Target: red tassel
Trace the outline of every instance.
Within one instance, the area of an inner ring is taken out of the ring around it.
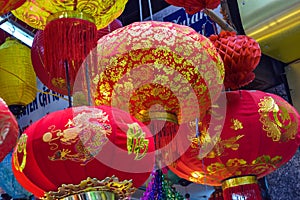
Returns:
[[[260,189],[255,176],[245,176],[243,177],[238,177],[229,179],[223,182],[222,186],[223,190],[223,196],[224,200],[230,200],[234,199],[239,200],[262,200],[261,193]],[[230,184],[227,184],[229,180]]]
[[[65,72],[65,66],[64,64],[67,60],[69,67],[69,71],[70,85],[73,85],[77,72],[82,64],[86,57],[92,49],[96,47],[97,41],[97,32],[96,25],[89,21],[81,19],[73,18],[60,18],[52,21],[48,23],[44,30],[45,63],[52,77],[60,77],[65,80],[66,79]]]

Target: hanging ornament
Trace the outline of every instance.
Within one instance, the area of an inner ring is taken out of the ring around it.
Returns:
[[[220,4],[220,0],[164,0],[168,3],[172,5],[180,7],[184,7],[187,13],[191,15],[203,10],[204,9],[213,9],[217,8]]]
[[[6,193],[14,199],[28,199],[33,195],[27,191],[19,184],[14,176],[12,169],[12,161],[11,163],[12,157],[12,152],[10,152],[4,159],[1,163],[0,161],[0,178],[1,176],[0,186],[5,192]]]
[[[37,90],[36,75],[32,66],[30,55],[30,49],[16,40],[15,39],[7,38],[5,43],[0,46],[0,86],[0,96],[9,106],[14,105],[26,105],[30,103],[35,99]]]
[[[12,149],[16,144],[18,136],[19,130],[19,128],[16,120],[14,116],[10,111],[8,107],[4,101],[0,98],[0,163],[5,157]]]
[[[35,35],[32,46],[31,51],[31,58],[33,66],[37,76],[48,88],[61,94],[68,95],[67,80],[65,68],[49,68],[49,66],[45,64],[44,60],[45,58],[44,34],[42,30],[38,30]],[[97,34],[97,40],[110,32],[122,27],[122,23],[116,19],[106,27],[97,31],[96,36]],[[72,88],[76,74],[76,70],[69,69],[69,74],[71,90],[72,93]]]
[[[67,0],[69,1],[43,0],[37,1],[33,0],[29,0],[20,7],[12,12],[16,17],[34,28],[44,30],[43,34],[44,58],[44,63],[47,70],[52,77],[51,82],[63,95],[72,95],[72,84],[79,68],[90,52],[96,46],[97,40],[97,30],[105,27],[121,14],[128,0],[122,1],[121,0],[115,1],[109,0],[105,1],[95,0],[90,1],[86,0]]]
[[[0,15],[2,15],[21,6],[26,0],[2,0],[0,3]]]
[[[149,176],[154,164],[154,143],[151,134],[145,125],[142,124],[125,112],[111,107],[103,106],[97,107],[75,107],[51,113],[29,126],[21,136],[13,154],[13,168],[15,176],[21,185],[38,197],[45,197],[49,199],[82,198],[81,194],[87,198],[88,195],[93,196],[97,199],[114,198],[125,198],[134,192],[136,188],[140,186],[146,181]]]
[[[226,110],[226,116],[220,137],[216,138],[210,137],[207,131],[207,126],[220,126],[220,124],[208,124],[204,121],[202,121],[201,135],[197,138],[194,137],[189,149],[175,162],[168,167],[180,177],[196,183],[205,184],[215,186],[222,186],[224,199],[232,199],[234,195],[235,197],[244,196],[251,199],[261,199],[257,178],[263,177],[277,169],[291,159],[299,147],[296,142],[296,138],[299,133],[299,115],[295,109],[283,99],[276,95],[258,91],[247,91],[241,90],[237,91],[226,92],[227,101]],[[212,150],[202,159],[197,158],[202,148],[197,142],[204,139],[212,144],[215,139],[217,141]],[[218,115],[218,111],[210,114],[213,115]],[[218,104],[223,102],[216,102]]]
[[[208,38],[212,41],[223,60],[225,69],[225,75],[224,84],[226,89],[236,90],[248,84],[254,80],[255,76],[253,71],[257,66],[260,60],[261,56],[261,50],[259,44],[253,39],[245,35],[238,35],[237,36],[235,32],[223,31],[218,35],[212,35]]]

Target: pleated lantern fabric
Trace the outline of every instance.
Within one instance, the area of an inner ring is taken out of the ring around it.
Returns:
[[[32,64],[36,73],[37,77],[50,89],[59,93],[67,95],[68,94],[66,82],[66,74],[65,67],[59,68],[49,68],[45,63],[45,54],[44,37],[44,33],[42,30],[38,30],[35,35],[32,46],[31,51],[31,56]],[[112,22],[106,27],[98,30],[96,34],[97,36],[97,40],[109,33],[121,27],[122,27],[122,23],[117,19]],[[69,71],[70,79],[71,93],[72,95],[72,89],[76,72],[77,70]],[[78,68],[81,65],[77,65]]]
[[[0,178],[1,176],[0,186],[5,192],[6,193],[14,199],[29,199],[30,195],[31,196],[33,195],[30,193],[21,186],[18,182],[14,176],[12,169],[12,152],[10,152],[4,159],[1,163],[0,161]]]
[[[4,101],[0,98],[0,162],[4,159],[7,154],[13,149],[17,142],[17,140],[19,133],[19,128],[16,120],[14,116],[10,111],[8,107]]]
[[[168,3],[172,5],[180,7],[184,7],[187,13],[190,14],[194,14],[202,10],[207,8],[208,9],[213,9],[217,8],[220,4],[220,0],[164,0]]]
[[[259,44],[255,40],[248,36],[244,35],[236,35],[236,33],[227,31],[223,31],[218,35],[212,35],[208,38],[212,41],[223,60],[225,69],[225,74],[224,85],[226,89],[236,90],[248,84],[254,80],[255,76],[253,71],[259,63],[261,56],[261,50]]]
[[[230,200],[241,196],[248,197],[245,199],[256,200],[261,199],[260,189],[257,183],[257,179],[263,177],[277,169],[290,160],[298,148],[297,138],[299,134],[299,115],[293,106],[280,97],[276,95],[259,91],[251,91],[242,90],[236,91],[226,92],[227,101],[225,105],[226,111],[226,115],[224,125],[220,124],[209,124],[209,122],[203,121],[200,136],[193,139],[189,149],[175,162],[168,167],[180,177],[193,182],[203,184],[215,186],[222,186],[224,200]],[[199,159],[201,143],[204,139],[213,145],[213,149],[203,159]],[[215,127],[222,126],[222,131],[220,137],[207,137],[207,131],[209,126]],[[216,111],[210,115],[220,115]],[[217,116],[221,118],[225,116]]]
[[[29,126],[21,136],[13,154],[13,170],[16,177],[21,185],[38,197],[43,197],[58,199],[77,194],[92,191],[97,192],[109,192],[113,193],[120,198],[124,198],[132,193],[147,180],[154,166],[154,143],[153,138],[146,126],[125,112],[111,107],[106,106],[92,107],[83,106],[81,107],[75,107],[51,113]]]
[[[104,1],[100,0],[63,0],[55,1],[43,0],[37,1],[33,0],[29,0],[20,7],[12,12],[16,17],[34,28],[44,30],[44,63],[47,70],[53,77],[51,84],[55,84],[55,88],[59,88],[59,93],[66,95],[71,95],[72,91],[72,84],[79,68],[90,52],[97,45],[97,30],[107,26],[122,13],[127,2],[127,0],[108,0]]]
[[[37,90],[36,76],[31,62],[30,49],[26,46],[20,43],[16,39],[7,38],[5,42],[0,47],[0,86],[0,96],[9,106],[14,105],[27,105],[35,99]]]
[[[0,15],[2,15],[8,12],[17,8],[23,4],[26,0],[1,0],[0,3]]]

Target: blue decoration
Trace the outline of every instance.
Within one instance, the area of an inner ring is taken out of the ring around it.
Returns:
[[[12,157],[12,153],[9,153],[0,164],[0,178],[1,176],[0,182],[0,186],[3,190],[4,191],[13,198],[16,199],[30,199],[32,196],[32,194],[25,190],[17,181],[13,173],[12,168],[12,162],[11,164]]]

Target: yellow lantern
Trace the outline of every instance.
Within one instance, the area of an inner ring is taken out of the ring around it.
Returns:
[[[7,105],[27,105],[35,99],[37,89],[36,76],[31,62],[30,49],[16,40],[15,39],[7,38],[5,42],[0,46],[0,97],[3,98]]]

